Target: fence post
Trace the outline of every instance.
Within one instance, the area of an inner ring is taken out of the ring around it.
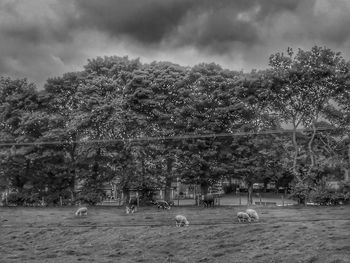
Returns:
[[[63,206],[62,196],[60,196],[60,205]]]
[[[260,206],[262,203],[262,201],[261,194],[259,194],[260,200],[259,198],[260,202]]]
[[[241,205],[241,193],[239,193],[239,205]]]
[[[179,205],[179,192],[177,195],[178,207]]]
[[[284,195],[282,195],[282,206],[284,206]]]

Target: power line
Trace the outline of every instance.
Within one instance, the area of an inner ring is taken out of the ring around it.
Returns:
[[[225,133],[197,134],[193,134],[174,136],[166,136],[150,137],[148,136],[136,138],[129,138],[111,139],[91,140],[69,141],[53,141],[31,142],[26,142],[4,143],[0,143],[0,146],[19,146],[42,145],[46,145],[69,144],[83,144],[102,143],[125,142],[155,141],[170,140],[182,140],[186,139],[209,138],[214,138],[231,137],[253,135],[281,134],[289,133],[293,133],[294,131],[293,129],[287,129],[283,130],[279,129],[280,130],[271,130],[255,132],[247,132]],[[343,130],[340,128],[320,127],[315,130],[318,131],[328,131]],[[299,133],[304,132],[313,132],[313,129],[298,129],[294,130]]]

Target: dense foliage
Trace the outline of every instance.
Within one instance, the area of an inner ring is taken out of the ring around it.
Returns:
[[[48,79],[44,90],[37,90],[34,85],[22,80],[0,77],[0,190],[9,189],[16,192],[11,198],[20,204],[34,199],[40,201],[44,195],[53,204],[76,197],[94,204],[103,197],[103,183],[116,182],[121,192],[131,188],[142,189],[166,188],[165,198],[169,200],[171,183],[179,179],[183,182],[200,185],[203,193],[207,192],[209,187],[223,179],[240,178],[247,184],[251,198],[252,184],[274,182],[277,187],[291,184],[294,196],[302,201],[319,191],[320,182],[336,179],[341,181],[349,176],[350,162],[349,128],[350,124],[350,65],[340,55],[327,48],[314,47],[310,51],[299,50],[296,54],[289,48],[286,53],[276,53],[270,57],[270,67],[265,70],[246,73],[227,70],[214,63],[185,67],[167,62],[156,62],[145,64],[127,57],[108,57],[89,60],[83,71],[64,74],[60,77]],[[337,174],[328,171],[335,167],[339,167]],[[77,185],[81,190],[80,196],[76,196]],[[302,132],[299,128],[308,129]]]

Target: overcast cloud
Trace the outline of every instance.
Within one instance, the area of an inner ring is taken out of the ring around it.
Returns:
[[[326,46],[341,52],[346,59],[350,60],[350,1],[345,0],[132,0],[0,0],[0,74],[20,78],[25,77],[34,82],[41,88],[48,77],[58,76],[69,71],[81,70],[88,58],[113,55],[123,56],[127,55],[131,58],[140,57],[143,62],[166,60],[185,65],[192,65],[202,62],[215,62],[227,68],[248,71],[254,68],[266,68],[270,54],[284,50],[289,46],[296,48],[309,48],[314,45]]]

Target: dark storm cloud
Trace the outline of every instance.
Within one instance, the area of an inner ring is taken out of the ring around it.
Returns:
[[[263,19],[268,15],[275,13],[295,10],[298,6],[301,0],[287,0],[283,1],[279,0],[234,0],[158,0],[106,0],[102,1],[90,0],[77,0],[77,4],[78,8],[81,13],[82,24],[107,32],[113,36],[117,36],[124,35],[145,44],[156,44],[165,39],[174,38],[177,44],[182,45],[188,45],[209,46],[213,44],[230,42],[235,41],[246,43],[251,43],[259,40],[257,29],[258,29],[254,22]],[[239,21],[239,14],[242,12],[253,12],[251,20],[247,21]],[[258,9],[256,14],[253,8]],[[179,27],[182,31],[178,31]]]
[[[175,1],[161,0],[110,0],[99,1],[91,0],[77,0],[78,9],[81,13],[81,18],[82,24],[101,30],[105,31],[114,36],[125,35],[133,38],[141,42],[150,43],[158,43],[178,25],[184,15],[195,6],[194,1],[180,0]]]
[[[145,61],[158,60],[169,60],[186,66],[201,62],[216,62],[228,68],[249,70],[253,68],[266,67],[269,55],[274,52],[283,51],[289,46],[307,49],[314,45],[327,46],[337,51],[342,51],[345,58],[350,59],[350,0],[345,0],[0,0],[0,75],[8,75],[16,77],[26,77],[42,86],[47,77],[60,75],[67,71],[80,70],[88,58],[107,55],[138,57]]]
[[[349,4],[347,0],[203,0],[106,0],[102,1],[92,0],[76,0],[76,5],[80,15],[79,24],[87,28],[92,28],[107,33],[110,37],[124,40],[144,48],[163,50],[174,48],[192,48],[206,56],[231,54],[238,50],[242,53],[246,60],[257,56],[251,49],[257,50],[260,46],[262,52],[276,52],[275,48],[284,49],[288,46],[300,46],[305,48],[314,45],[332,45],[331,47],[342,47],[348,43],[350,32]],[[261,60],[256,64],[261,64]]]
[[[269,27],[276,27],[276,23],[281,23],[285,31],[270,37],[303,38],[326,40],[336,43],[347,41],[350,32],[349,25],[350,19],[348,15],[349,9],[348,0],[216,0],[75,0],[77,17],[64,20],[68,21],[65,26],[73,30],[78,28],[95,29],[105,33],[112,37],[127,38],[144,45],[156,45],[165,41],[174,43],[178,46],[185,46],[192,45],[199,48],[206,47],[215,52],[215,48],[218,44],[223,46],[227,44],[239,42],[249,46],[263,41],[265,30]],[[315,6],[320,3],[330,9],[320,13],[315,12]],[[53,36],[59,38],[61,30],[52,28]],[[288,15],[293,15],[297,25],[289,24]],[[28,37],[40,37],[40,33],[33,30],[33,34],[26,33]],[[287,16],[284,21],[279,18]]]
[[[49,0],[35,0],[31,1],[15,0],[0,0],[0,75],[4,75],[19,78],[29,78],[30,80],[42,85],[48,76],[52,76],[55,71],[61,72],[64,66],[60,57],[65,53],[60,53],[63,46],[68,45],[74,40],[74,28],[77,21],[75,18],[75,12],[72,5],[67,2],[62,5],[63,1]],[[70,49],[66,49],[68,53]]]

